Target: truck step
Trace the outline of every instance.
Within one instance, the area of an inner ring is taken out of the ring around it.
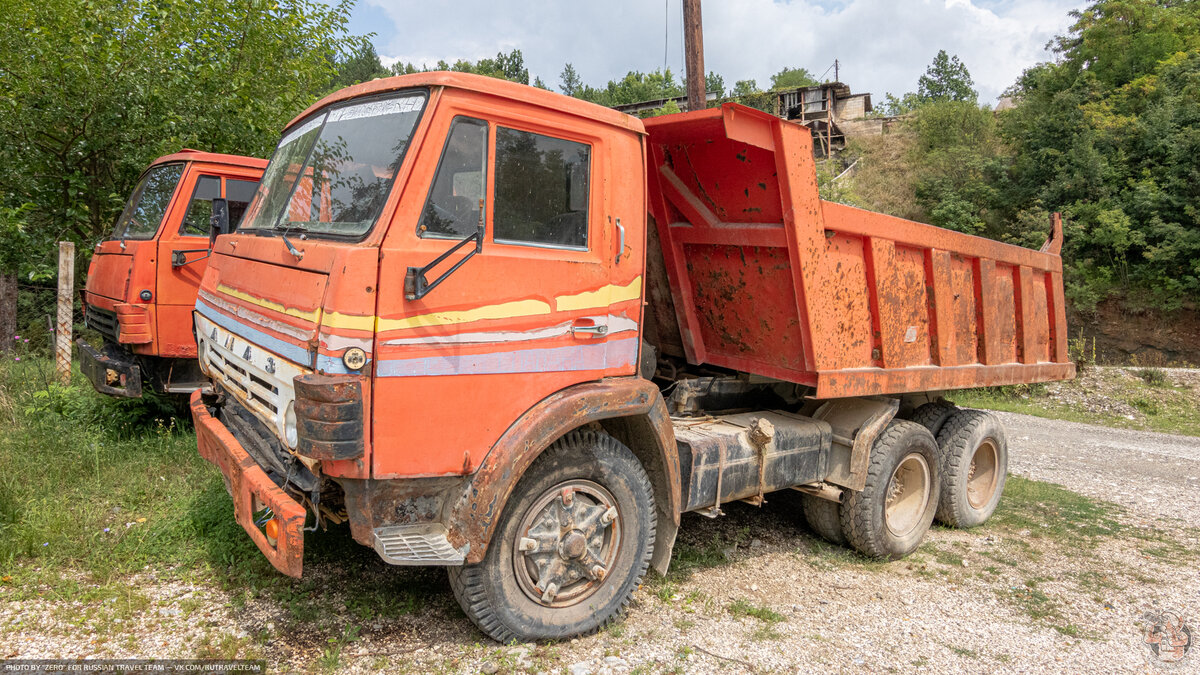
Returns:
[[[397,565],[438,565],[455,566],[464,564],[464,553],[451,546],[447,539],[447,532],[443,524],[429,524],[381,527],[374,529],[374,549],[386,563]]]

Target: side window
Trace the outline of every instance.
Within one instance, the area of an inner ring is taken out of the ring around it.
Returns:
[[[442,155],[423,210],[418,229],[421,236],[462,238],[472,233],[480,222],[482,201],[484,197],[487,142],[487,124],[481,120],[459,117],[453,120]]]
[[[496,133],[496,155],[494,240],[502,241],[587,249],[590,145],[502,127]]]
[[[226,198],[228,202],[230,224],[234,229],[239,224],[253,197],[259,182],[234,179],[226,179]]]
[[[197,180],[185,217],[180,230],[182,234],[194,236],[208,236],[212,211],[212,199],[220,197],[220,178],[212,176],[200,176]]]

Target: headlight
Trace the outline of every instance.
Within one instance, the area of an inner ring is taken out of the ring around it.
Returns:
[[[296,415],[294,409],[294,402],[289,402],[286,409],[284,420],[284,431],[285,441],[289,448],[295,448],[298,442],[297,423]]]

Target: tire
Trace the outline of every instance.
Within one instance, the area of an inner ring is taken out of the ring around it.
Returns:
[[[960,409],[948,401],[940,400],[920,405],[911,415],[910,420],[927,428],[935,438],[947,420]]]
[[[850,493],[841,506],[840,513],[841,527],[848,543],[862,554],[875,558],[895,560],[906,556],[918,547],[932,522],[938,503],[940,485],[939,478],[938,450],[934,438],[925,427],[910,421],[892,420],[872,445],[866,482],[863,490]]]
[[[498,642],[553,640],[591,634],[621,617],[647,570],[655,542],[656,514],[652,487],[643,466],[627,447],[605,433],[589,430],[572,432],[554,443],[533,462],[508,499],[482,562],[448,570],[451,587],[464,612],[481,631]],[[546,594],[554,579],[562,583],[554,593]],[[536,545],[533,551],[521,551],[521,545]],[[569,514],[570,526],[562,525],[563,514]],[[604,568],[601,574],[594,571],[596,562]],[[569,501],[564,497],[566,489],[573,490]],[[607,513],[616,517],[606,524]]]
[[[842,530],[839,514],[840,504],[832,501],[808,494],[801,494],[802,509],[809,528],[815,533],[828,542],[839,545],[844,545],[846,540]]]
[[[1007,473],[1007,442],[1005,430],[999,419],[991,413],[975,410],[960,410],[947,421],[938,436],[941,459],[941,492],[936,517],[942,524],[963,529],[978,526],[987,521],[995,510],[1002,495]]]

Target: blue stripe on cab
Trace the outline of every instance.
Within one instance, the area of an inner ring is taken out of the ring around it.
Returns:
[[[637,338],[629,338],[601,343],[473,355],[452,355],[404,359],[380,359],[376,372],[379,377],[404,377],[450,375],[464,375],[601,370],[630,364],[635,361],[637,352]]]

